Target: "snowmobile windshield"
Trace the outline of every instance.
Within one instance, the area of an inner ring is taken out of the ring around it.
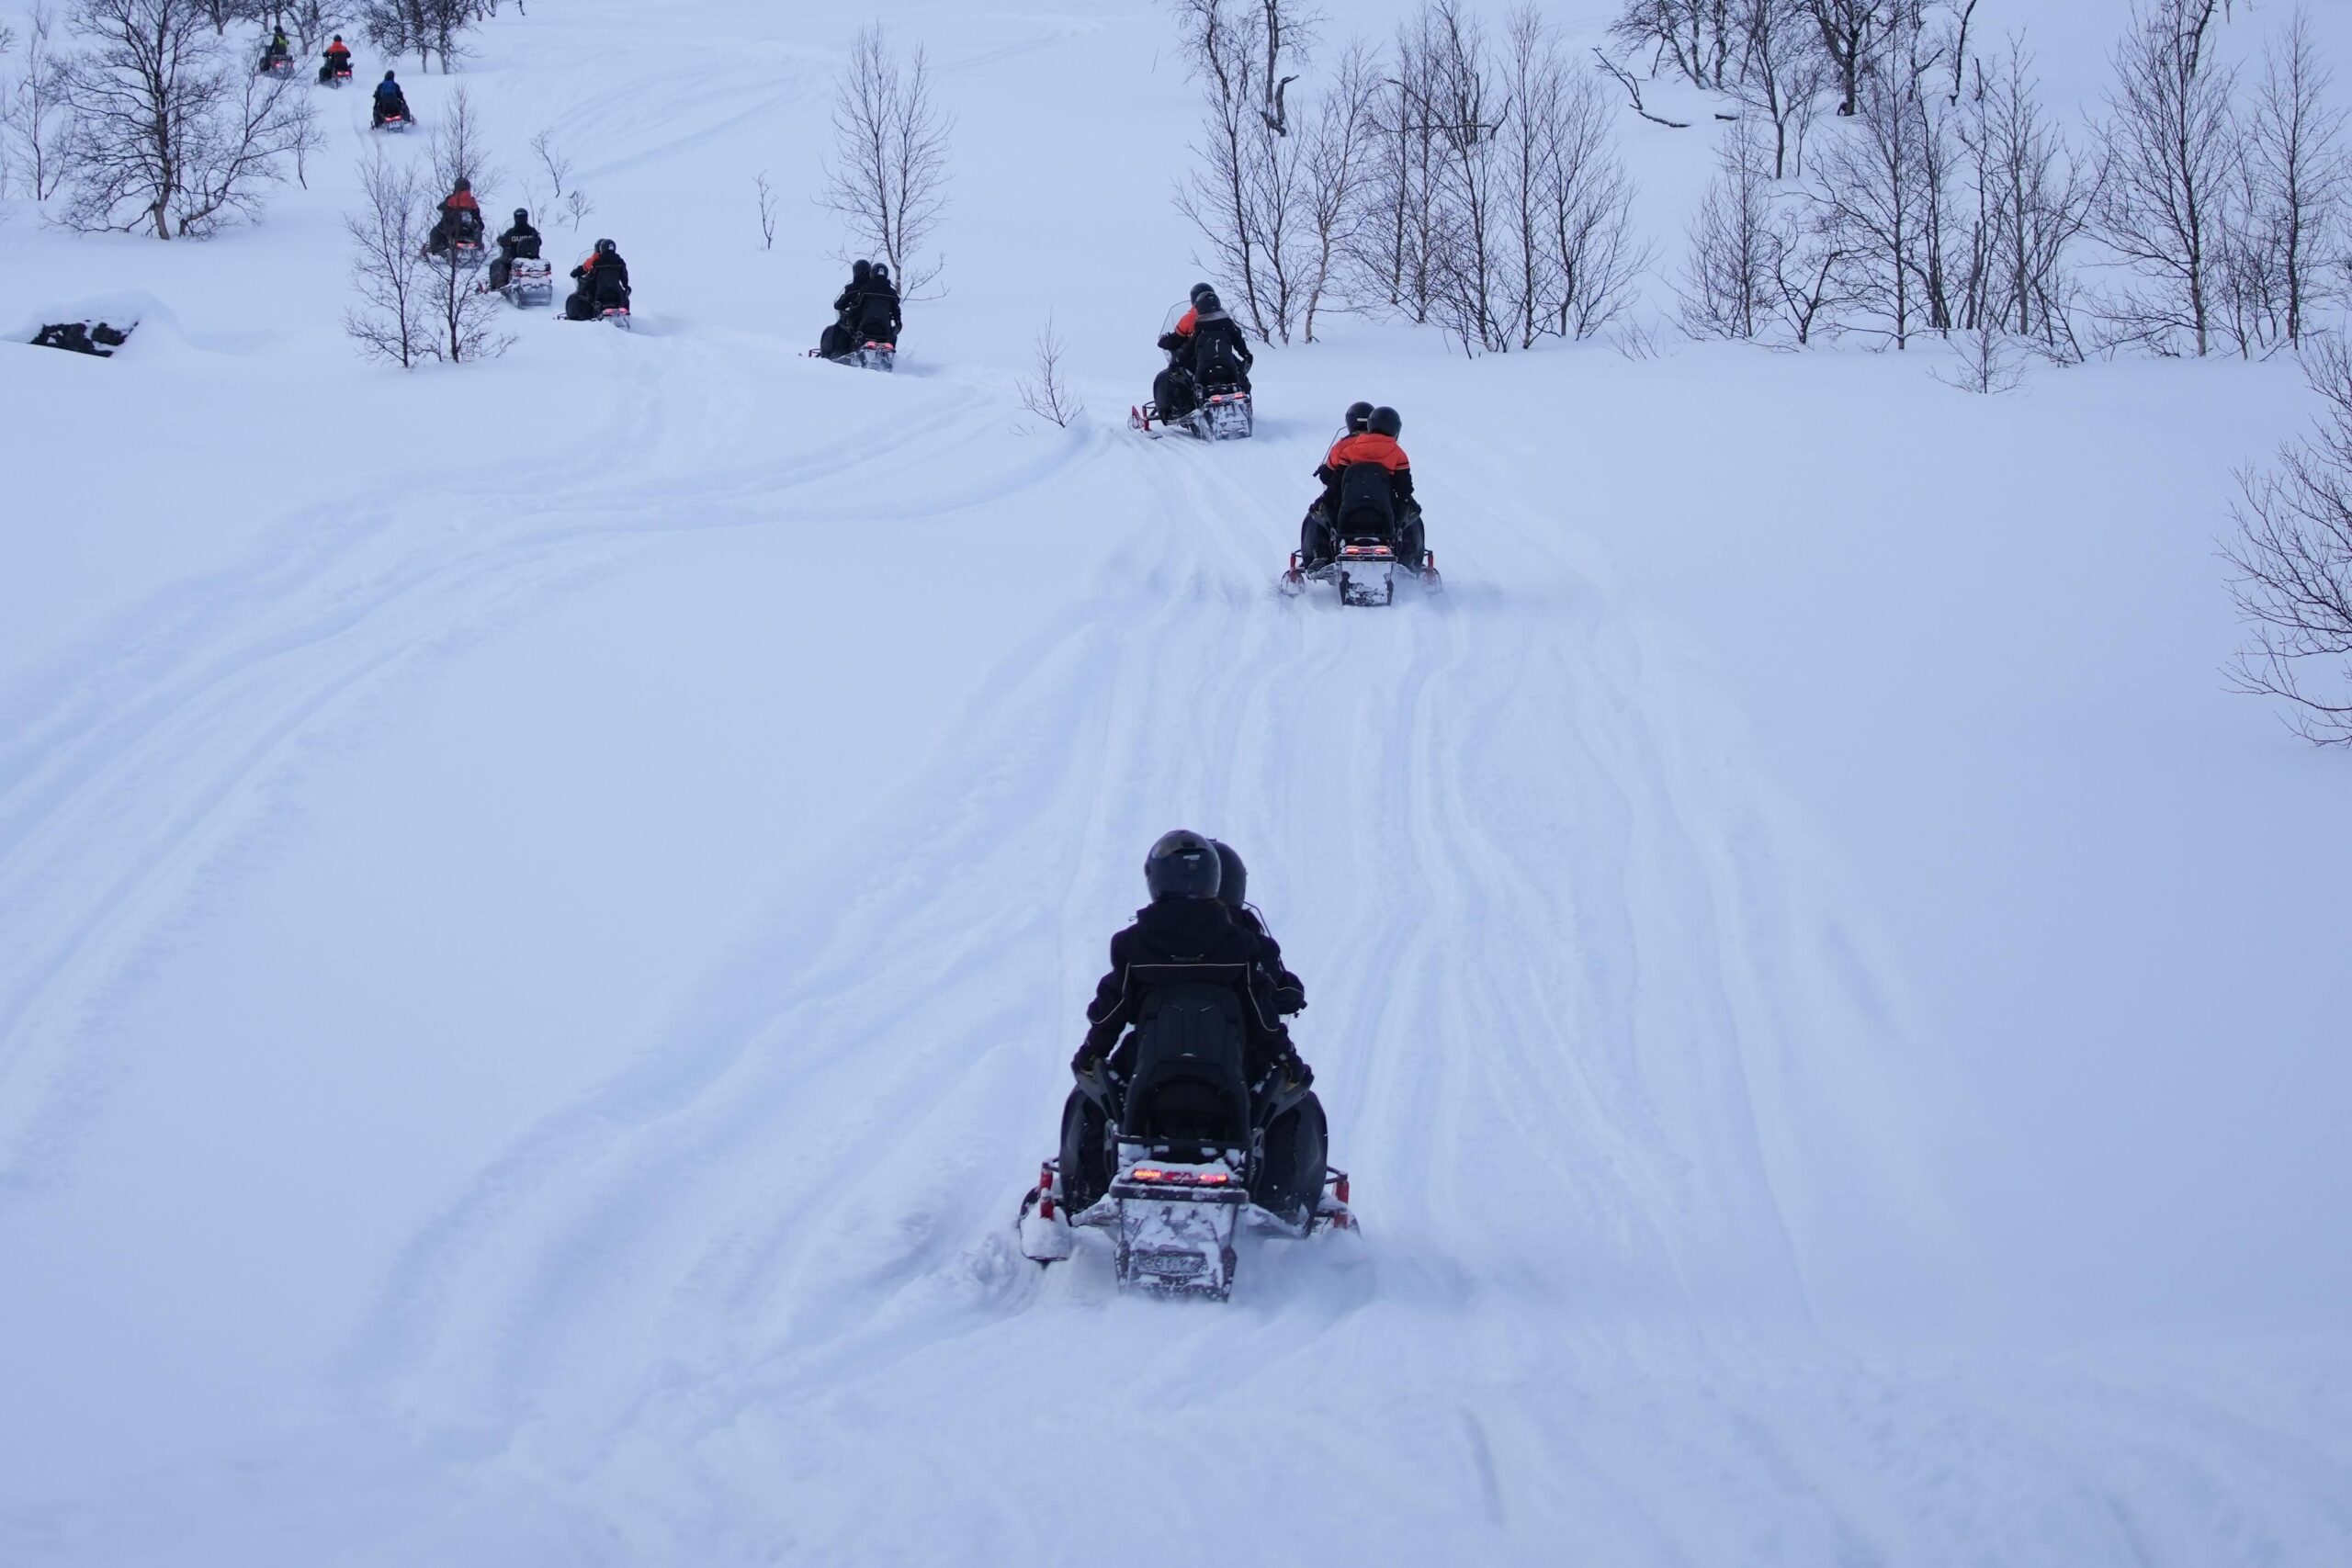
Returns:
[[[1193,309],[1188,300],[1170,307],[1163,319],[1161,335],[1165,335],[1175,331],[1182,317]]]

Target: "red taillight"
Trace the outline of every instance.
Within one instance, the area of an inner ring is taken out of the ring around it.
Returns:
[[[1055,1217],[1054,1174],[1052,1166],[1049,1161],[1042,1169],[1038,1190],[1040,1199],[1038,1208],[1039,1217],[1049,1220]]]
[[[1170,1171],[1157,1168],[1138,1166],[1130,1172],[1131,1177],[1140,1181],[1176,1184],[1227,1185],[1233,1179],[1229,1172]]]
[[[1350,1183],[1348,1176],[1342,1174],[1337,1178],[1334,1189],[1334,1195],[1338,1201],[1344,1205],[1350,1201]]]

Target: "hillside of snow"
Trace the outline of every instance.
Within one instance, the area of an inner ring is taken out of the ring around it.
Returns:
[[[1973,399],[1931,378],[1939,355],[1590,343],[1468,361],[1433,333],[1357,320],[1259,356],[1257,437],[1213,448],[1126,430],[1198,243],[1168,198],[1195,114],[1163,6],[1136,0],[998,9],[884,0],[848,15],[741,0],[552,0],[490,22],[460,74],[400,71],[424,124],[464,85],[492,131],[494,215],[525,199],[532,135],[551,129],[596,206],[579,231],[544,221],[559,267],[611,234],[638,284],[634,333],[516,316],[504,358],[405,374],[363,364],[340,331],[365,96],[328,100],[329,145],[258,222],[197,243],[66,234],[17,198],[1,227],[0,453],[0,1563],[85,1568],[1099,1563],[1141,1555],[1243,1563],[2312,1565],[2352,1562],[2352,1038],[2345,1021],[2346,768],[2222,682],[2236,636],[2215,554],[2238,469],[2312,415],[2293,364],[2113,359]],[[1224,1306],[1119,1298],[1099,1256],[1042,1271],[1013,1249],[1012,1213],[1054,1141],[1082,1010],[1155,836],[1184,825],[1232,840],[1313,1003],[1298,1022],[1363,1234],[1252,1247]],[[942,298],[913,301],[893,378],[807,359],[844,270],[839,221],[814,202],[836,68],[865,20],[926,43],[956,124]],[[1360,396],[1399,407],[1446,590],[1366,612],[1273,592],[1340,408]],[[1995,28],[2029,26],[2055,102],[2092,107],[2122,0],[1987,1]],[[1663,279],[1711,167],[1712,135],[1621,120]],[[1089,415],[1063,431],[1023,412],[1014,386],[1050,311]],[[26,347],[40,322],[113,310],[141,324],[112,361]],[[753,188],[763,171],[784,195],[775,248],[762,248]],[[2320,9],[2322,35],[2352,85],[2352,20]],[[1617,6],[1544,6],[1586,39]],[[1377,38],[1404,5],[1344,13]],[[2246,50],[2285,8],[2231,22]]]

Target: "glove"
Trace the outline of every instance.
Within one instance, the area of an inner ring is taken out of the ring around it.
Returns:
[[[1307,1004],[1301,987],[1283,985],[1274,991],[1274,1007],[1278,1015],[1290,1016],[1304,1011]]]
[[[1070,1066],[1074,1076],[1081,1077],[1091,1076],[1100,1067],[1102,1058],[1090,1039],[1081,1045],[1071,1060]]]

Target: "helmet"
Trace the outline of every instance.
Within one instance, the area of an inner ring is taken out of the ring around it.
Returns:
[[[341,35],[337,33],[333,36],[332,42],[341,43],[342,39]]]
[[[888,265],[879,261],[872,263],[871,275],[874,278],[884,281],[888,281],[890,276]]]
[[[382,79],[385,83],[390,83],[395,81],[395,73],[389,69],[385,73]]]
[[[862,278],[870,275],[873,269],[873,265],[869,260],[862,258],[853,262],[853,276]]]
[[[1189,291],[1189,297],[1196,302],[1202,295],[1213,293],[1212,286],[1204,281],[1193,284]]]
[[[1180,829],[1166,833],[1153,844],[1147,857],[1145,871],[1148,886],[1154,900],[1167,897],[1214,898],[1218,895],[1221,874],[1220,861],[1213,842],[1195,832]]]
[[[1345,430],[1351,434],[1361,434],[1367,430],[1374,412],[1374,405],[1366,401],[1359,400],[1349,405],[1343,416]]]
[[[596,254],[608,255],[616,254],[616,246],[615,242],[608,238],[601,238],[595,242],[594,250]]]
[[[471,188],[469,178],[459,176],[454,183],[454,190],[460,192],[469,192]]]
[[[1197,310],[1203,313],[1222,310],[1221,300],[1213,289],[1204,287],[1193,296],[1193,303]]]
[[[528,213],[526,209],[519,208],[514,210],[513,219],[516,224],[528,223]]]
[[[1239,909],[1246,901],[1246,866],[1237,852],[1222,840],[1211,840],[1220,864],[1220,877],[1217,897],[1231,908]]]
[[[1394,408],[1384,406],[1373,410],[1367,425],[1372,433],[1387,436],[1393,439],[1400,435],[1402,427],[1401,415]]]

